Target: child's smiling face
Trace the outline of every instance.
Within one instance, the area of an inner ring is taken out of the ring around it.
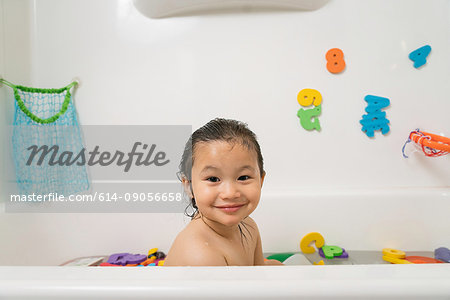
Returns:
[[[261,177],[257,159],[256,151],[249,149],[237,142],[233,143],[229,143],[224,141],[199,142],[195,148],[194,159],[194,163],[192,167],[192,188],[196,203],[201,214],[210,220],[214,221],[226,226],[231,226],[236,225],[255,210],[259,202],[264,175]]]

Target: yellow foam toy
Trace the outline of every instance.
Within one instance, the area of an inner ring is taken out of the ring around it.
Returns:
[[[320,233],[316,232],[311,232],[313,233],[309,233],[303,237],[300,243],[300,248],[303,253],[307,254],[311,254],[315,252],[315,248],[309,245],[313,242],[315,242],[316,247],[319,248],[323,247],[325,243],[325,241],[323,237]]]
[[[398,250],[390,248],[384,248],[382,251],[382,252],[384,256],[388,256],[394,258],[399,258],[401,259],[406,257],[406,253],[400,250]]]
[[[389,257],[391,256],[382,256],[383,260],[384,260],[391,263],[396,264],[412,264],[411,262],[404,259]]]
[[[157,252],[158,250],[158,248],[153,248],[149,250],[148,255],[149,256]]]
[[[324,265],[324,261],[322,260],[318,261],[320,262],[313,262],[313,265]]]
[[[320,92],[314,89],[303,89],[298,93],[297,97],[298,103],[302,106],[306,107],[312,105],[313,103],[316,107],[321,104],[322,100],[322,96],[321,96]]]
[[[405,252],[398,250],[390,248],[384,248],[382,251],[383,254],[382,259],[388,262],[395,264],[411,264],[411,262],[404,259],[406,256]]]

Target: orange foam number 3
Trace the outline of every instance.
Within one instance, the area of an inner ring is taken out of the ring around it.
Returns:
[[[329,50],[326,54],[327,64],[327,68],[329,72],[334,73],[338,73],[342,72],[345,68],[344,54],[343,54],[342,50],[338,49],[339,48],[334,48]]]

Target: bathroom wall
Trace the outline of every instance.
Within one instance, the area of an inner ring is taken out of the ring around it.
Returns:
[[[0,123],[0,140],[5,141],[5,134],[4,130],[6,123],[5,118],[6,114],[5,109],[5,89],[0,88],[0,119],[2,120]],[[0,22],[0,78],[3,77],[4,71],[4,29],[3,22]],[[0,190],[4,189],[3,185],[5,180],[4,171],[5,171],[4,160],[0,159],[0,170],[2,170],[0,173]],[[0,16],[3,21],[3,1],[0,1]],[[0,154],[4,152],[0,149]],[[0,87],[2,87],[1,83]]]
[[[313,230],[325,230],[337,242],[344,241],[348,248],[377,249],[387,245],[425,250],[450,240],[437,232],[442,224],[440,220],[434,220],[432,206],[437,203],[449,209],[450,185],[449,157],[429,158],[414,152],[408,160],[402,157],[401,149],[411,130],[418,128],[439,134],[450,135],[449,101],[445,101],[450,93],[450,2],[445,0],[423,1],[379,1],[335,0],[316,11],[239,12],[157,19],[149,19],[137,11],[131,0],[38,0],[2,0],[2,45],[4,61],[0,61],[0,74],[13,83],[42,87],[63,87],[76,77],[82,81],[73,98],[82,124],[189,124],[195,129],[217,116],[243,120],[258,135],[265,160],[266,177],[261,204],[255,213],[263,239],[265,251],[294,251],[302,235]],[[74,257],[127,251],[144,252],[153,246],[167,251],[173,239],[187,221],[179,214],[9,214],[1,213],[0,218],[0,243],[4,251],[0,264],[57,264]],[[384,136],[378,133],[371,140],[362,131],[359,122],[366,106],[364,98],[368,94],[388,97],[392,103],[386,110],[391,132]],[[303,88],[316,88],[323,96],[320,133],[306,131],[299,125],[297,94]],[[334,76],[326,70],[325,52],[334,47],[343,49],[347,66],[343,73]],[[414,69],[407,54],[427,43],[432,50],[425,67]],[[422,232],[428,237],[423,241],[407,230],[415,224],[426,224]],[[1,105],[8,118],[12,117],[12,101],[9,96]],[[312,217],[314,211],[322,211],[328,217],[323,219]],[[282,235],[276,228],[282,220],[287,222]],[[346,228],[345,232],[333,227],[337,221]],[[376,207],[378,200],[388,206],[384,210]],[[386,212],[390,214],[388,225],[382,222]],[[371,224],[363,224],[365,216],[372,216]]]

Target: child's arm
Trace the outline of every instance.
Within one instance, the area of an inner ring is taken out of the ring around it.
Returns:
[[[262,248],[262,244],[260,234],[257,225],[255,221],[249,217],[244,220],[249,223],[254,230],[257,239],[254,256],[254,265],[283,265],[282,263],[276,260],[270,259],[272,260],[265,260],[263,255]]]
[[[258,230],[256,226],[257,238],[257,242],[255,250],[254,259],[254,265],[265,265],[264,257],[263,254],[262,249],[262,245],[260,235]]]
[[[254,260],[254,265],[265,265],[264,257],[263,255],[262,248],[262,244],[260,234],[257,226],[255,222],[252,220],[253,221],[253,225],[251,226],[254,226],[256,234],[257,234],[257,240],[255,249]]]

